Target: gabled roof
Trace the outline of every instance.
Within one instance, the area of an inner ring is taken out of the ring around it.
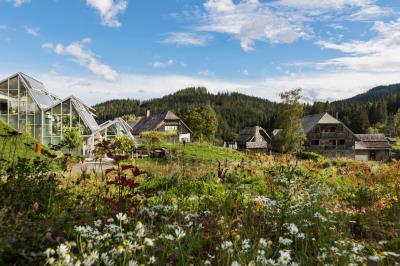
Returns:
[[[91,111],[95,109],[90,107],[85,104],[81,100],[74,96],[70,96],[66,98],[58,102],[57,102],[51,106],[47,107],[44,111],[50,110],[52,108],[68,100],[71,100],[71,102],[77,112],[86,125],[87,126],[89,127],[92,132],[96,131],[99,129],[99,125],[97,123],[95,119],[95,114]]]
[[[156,130],[159,125],[164,121],[179,121],[187,128],[189,132],[193,132],[190,129],[177,115],[170,111],[167,111],[167,112],[151,115],[147,117],[142,118],[139,122],[134,125],[132,131],[133,135],[141,135],[139,134],[143,132],[146,131]]]
[[[391,149],[391,145],[387,139],[384,134],[356,134],[355,136],[361,141],[356,141],[355,146],[355,150],[374,150],[387,149]]]
[[[19,77],[27,89],[28,89],[29,93],[36,102],[41,109],[44,109],[60,101],[60,98],[48,92],[45,88],[43,83],[23,73],[19,72],[1,81],[0,82],[4,82],[5,81],[12,78]]]
[[[386,142],[387,140],[387,139],[384,134],[355,134],[361,141],[376,142]]]
[[[268,134],[262,127],[258,126],[254,126],[252,127],[248,127],[241,130],[238,135],[236,139],[237,142],[242,143],[250,142],[254,138],[261,132],[262,132],[263,137],[265,140],[265,136],[268,140],[271,140],[270,136]]]
[[[310,131],[318,124],[342,124],[342,122],[341,122],[332,116],[328,113],[320,113],[318,114],[310,115],[303,117],[302,121],[302,125],[303,129],[306,134]]]
[[[130,126],[124,119],[120,118],[116,118],[113,120],[109,120],[101,124],[98,129],[97,132],[101,131],[115,124],[118,124],[126,133],[129,137],[133,137],[132,132],[131,134],[132,129]]]
[[[96,115],[91,112],[91,108],[86,105],[81,101],[75,97],[74,96],[70,96],[71,101],[77,111],[82,119],[85,123],[91,130],[93,132],[97,130],[98,130],[99,127],[94,117]]]

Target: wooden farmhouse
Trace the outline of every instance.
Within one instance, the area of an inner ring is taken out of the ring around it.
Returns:
[[[381,161],[385,161],[389,159],[391,155],[392,146],[385,136],[384,134],[355,134],[358,139],[355,143],[355,158],[359,160],[368,160]]]
[[[237,145],[238,150],[245,151],[251,153],[266,153],[268,150],[271,143],[271,139],[267,132],[262,127],[258,126],[248,127],[241,130],[238,135],[236,139]]]
[[[192,132],[190,129],[177,115],[170,111],[165,112],[151,115],[149,110],[147,111],[147,115],[132,126],[132,133],[136,138],[140,138],[140,133],[147,131],[175,132],[177,132],[177,135],[172,137],[168,137],[166,141],[177,142],[191,142],[191,136]]]
[[[328,157],[349,157],[361,160],[373,160],[384,161],[390,158],[391,145],[390,144],[383,134],[355,134],[345,125],[340,121],[327,113],[321,113],[319,114],[305,116],[302,121],[303,130],[306,136],[306,140],[304,144],[306,151],[314,152],[322,154]]]

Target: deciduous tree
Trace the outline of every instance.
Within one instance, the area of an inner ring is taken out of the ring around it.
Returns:
[[[274,147],[276,151],[283,153],[294,153],[300,151],[303,145],[305,137],[302,128],[302,119],[304,111],[303,108],[303,104],[300,103],[300,97],[301,89],[297,89],[286,92],[280,94],[282,101],[279,111],[278,121],[279,129],[281,129],[280,133],[274,138]]]

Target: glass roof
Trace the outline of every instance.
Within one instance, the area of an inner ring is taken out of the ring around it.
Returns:
[[[56,102],[48,95],[37,92],[39,91],[34,90],[30,90],[30,92],[32,96],[36,101],[39,105],[40,107],[44,108],[49,107],[55,104]]]
[[[71,97],[72,103],[82,119],[86,124],[92,131],[95,131],[99,129],[99,126],[94,118],[94,115],[90,112],[88,107],[85,106],[82,102],[77,99],[73,97]]]
[[[24,82],[27,86],[30,92],[37,103],[41,108],[46,108],[51,106],[58,102],[54,96],[50,95],[44,87],[43,83],[40,82],[22,73],[19,73]]]

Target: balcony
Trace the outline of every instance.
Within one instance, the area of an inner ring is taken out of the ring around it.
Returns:
[[[310,136],[314,139],[344,139],[348,137],[346,133],[342,132],[321,132],[317,133],[311,133]]]
[[[307,150],[314,151],[318,151],[335,150],[348,150],[353,148],[351,146],[341,145],[322,145],[318,146],[316,145],[312,145],[307,147]]]

